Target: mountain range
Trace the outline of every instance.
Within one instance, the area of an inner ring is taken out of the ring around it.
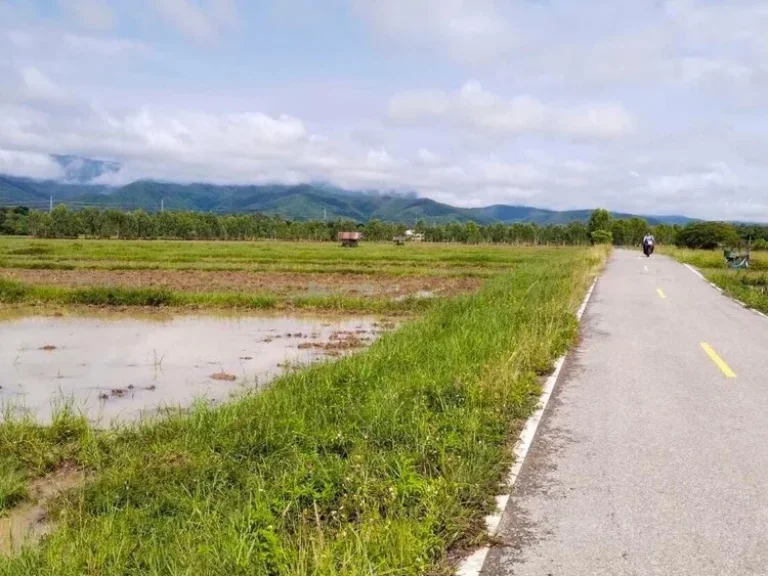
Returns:
[[[22,205],[37,209],[46,209],[51,201],[77,209],[91,206],[103,208],[111,207],[125,210],[142,209],[152,212],[160,210],[187,210],[220,213],[264,213],[296,220],[347,218],[362,222],[376,219],[406,223],[414,223],[421,219],[429,223],[464,222],[473,221],[479,224],[526,222],[541,224],[559,224],[588,220],[592,210],[557,211],[523,206],[496,205],[479,208],[459,208],[410,194],[401,194],[349,191],[323,184],[279,185],[218,185],[201,183],[187,184],[142,180],[119,187],[111,187],[98,183],[102,176],[119,172],[121,166],[117,163],[63,155],[52,157],[62,166],[63,176],[60,180],[40,180],[0,175],[0,206]],[[691,220],[682,216],[641,216],[652,224],[683,224]],[[616,212],[613,217],[623,218],[633,216]]]

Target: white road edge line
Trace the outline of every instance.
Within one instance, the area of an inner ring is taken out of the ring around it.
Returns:
[[[750,310],[760,316],[764,318],[768,319],[768,315],[760,311],[750,307],[745,303],[735,298],[731,298],[734,302],[746,309]],[[690,265],[684,264],[685,267],[695,274],[701,279],[706,281],[706,279],[700,272]],[[712,282],[708,282],[710,286],[714,288],[722,294],[725,294],[724,290]]]
[[[695,268],[688,264],[683,265],[696,275],[703,280],[705,280],[705,278],[702,273],[695,269]]]
[[[556,361],[554,371],[547,380],[543,387],[538,409],[528,419],[522,431],[514,450],[514,463],[510,469],[507,479],[507,493],[496,497],[498,513],[485,518],[488,533],[492,536],[497,535],[505,508],[509,500],[511,491],[519,475],[525,459],[530,449],[543,416],[558,380],[568,353],[568,351]],[[457,571],[457,576],[479,576],[491,547],[485,546],[463,560]],[[577,312],[577,319],[581,321],[598,282],[596,277]]]

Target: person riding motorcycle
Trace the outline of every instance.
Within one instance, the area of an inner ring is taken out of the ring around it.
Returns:
[[[652,252],[655,245],[655,239],[653,235],[649,232],[643,237],[643,250],[646,255],[649,255],[649,252]]]

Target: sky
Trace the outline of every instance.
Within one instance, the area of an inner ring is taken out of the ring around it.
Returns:
[[[601,207],[642,214],[682,214],[699,218],[768,221],[768,0],[0,0],[0,173],[37,178],[62,178],[61,169],[49,154],[72,154],[120,161],[123,170],[103,176],[103,183],[118,185],[142,178],[236,184],[324,182],[351,189],[405,191],[459,206],[514,204],[560,209]]]

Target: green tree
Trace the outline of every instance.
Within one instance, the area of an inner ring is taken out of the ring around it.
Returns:
[[[43,238],[50,237],[52,220],[50,214],[38,211],[34,211],[29,214],[28,221],[29,233],[36,237]]]
[[[588,225],[588,232],[591,237],[594,232],[601,231],[611,232],[611,223],[612,219],[610,213],[604,209],[596,209],[591,216]]]
[[[57,205],[51,213],[51,235],[57,238],[74,238],[78,236],[79,232],[79,220],[77,216],[64,205]]]
[[[676,242],[679,246],[695,249],[713,249],[719,246],[732,247],[739,246],[743,241],[732,224],[717,222],[699,222],[689,224],[678,232]]]

